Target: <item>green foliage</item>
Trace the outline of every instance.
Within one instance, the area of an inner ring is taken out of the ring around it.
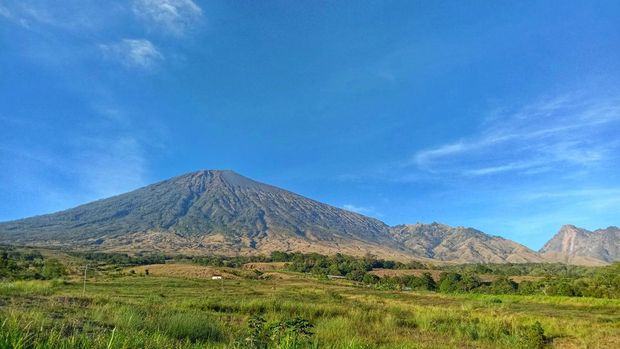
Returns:
[[[132,255],[121,253],[87,252],[71,252],[70,254],[74,256],[86,259],[87,261],[103,263],[120,267],[134,266],[152,264],[160,264],[165,263],[167,258],[162,254],[147,253],[145,254],[139,253]]]
[[[373,274],[367,273],[366,273],[362,279],[362,283],[363,282],[367,284],[374,284],[378,283],[381,279],[377,276]]]
[[[447,272],[454,272],[462,274],[470,273],[477,274],[488,274],[502,276],[550,276],[554,277],[558,276],[577,277],[587,276],[595,268],[589,267],[568,265],[560,263],[520,263],[516,264],[508,263],[501,264],[477,264],[445,265],[440,269]]]
[[[314,335],[312,330],[314,326],[308,320],[297,317],[289,320],[280,321],[267,324],[263,317],[255,315],[250,318],[248,322],[248,327],[243,338],[235,342],[235,347],[239,348],[256,349],[279,348],[286,349],[308,348],[311,344],[310,338]]]
[[[419,278],[419,280],[416,284],[412,285],[413,288],[422,289],[424,289],[430,291],[434,291],[438,288],[435,282],[430,273],[426,272],[422,274],[423,275]]]
[[[55,259],[44,259],[40,252],[33,250],[28,250],[20,249],[10,246],[0,246],[0,280],[21,280],[44,279],[52,279],[61,277],[67,275],[67,269],[61,262]]]
[[[501,276],[492,282],[489,288],[490,293],[499,294],[513,294],[517,292],[519,285],[508,277],[505,276]]]
[[[521,334],[519,343],[521,348],[528,349],[540,349],[544,348],[547,338],[545,337],[544,330],[540,322],[536,321],[533,325],[521,330]]]
[[[56,259],[46,259],[43,264],[42,272],[41,273],[44,279],[52,279],[59,278],[68,274],[65,266]]]
[[[288,253],[279,251],[273,251],[271,254],[271,260],[274,262],[288,262],[290,257],[290,256]]]
[[[376,285],[377,288],[385,290],[395,290],[407,288],[418,290],[438,291],[444,293],[480,293],[503,294],[539,295],[575,297],[620,298],[620,262],[616,262],[609,266],[585,269],[580,267],[581,272],[569,273],[562,272],[558,275],[549,275],[543,278],[522,281],[518,283],[512,280],[513,276],[500,274],[492,281],[483,282],[480,276],[474,271],[497,271],[502,269],[497,267],[493,269],[483,265],[460,266],[460,269],[450,266],[447,270],[466,270],[464,274],[452,271],[442,273],[436,285],[430,274],[424,274],[420,277],[406,275],[398,277],[384,277],[377,280],[369,276],[361,280],[366,283]],[[519,272],[524,269],[512,267],[503,271],[511,270]],[[546,270],[554,270],[558,266],[552,265],[553,267]]]
[[[462,283],[462,278],[461,274],[451,272],[447,273],[443,273],[439,281],[439,286],[438,288],[440,292],[449,293],[453,293],[461,290],[462,288],[461,281]]]

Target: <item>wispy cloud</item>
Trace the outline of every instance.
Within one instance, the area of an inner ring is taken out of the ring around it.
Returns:
[[[112,137],[96,137],[79,139],[79,146],[82,150],[77,152],[75,169],[82,187],[87,188],[93,197],[109,197],[141,186],[146,183],[146,161],[143,146],[137,138],[130,135],[117,135]]]
[[[164,60],[164,56],[160,52],[149,40],[143,39],[123,39],[122,41],[114,43],[98,45],[106,57],[119,62],[127,68],[135,68],[147,71],[155,69],[160,62]]]
[[[25,196],[36,198],[38,208],[31,208],[36,212],[41,213],[77,205],[81,203],[122,193],[139,187],[148,183],[148,151],[152,146],[144,134],[134,126],[130,116],[118,107],[97,107],[83,125],[85,128],[77,135],[60,128],[55,131],[59,136],[44,145],[39,142],[23,142],[19,140],[6,140],[0,147],[0,165],[4,170],[0,175],[0,192],[8,188]],[[13,126],[24,129],[40,130],[40,123],[13,122]],[[10,117],[1,117],[3,121],[12,122]],[[0,217],[1,220],[17,217]],[[72,183],[66,188],[63,183]],[[111,109],[114,117],[109,117]],[[148,133],[154,132],[149,129]]]
[[[0,16],[7,18],[12,18],[12,14],[10,10],[2,5],[0,3]]]
[[[67,0],[58,4],[35,0],[0,0],[0,19],[36,34],[34,42],[41,39],[39,46],[54,46],[62,51],[74,51],[72,57],[77,57],[85,61],[101,58],[95,52],[104,52],[103,57],[121,62],[124,67],[152,71],[162,64],[165,56],[170,57],[183,56],[177,50],[178,38],[186,38],[185,34],[202,24],[203,10],[191,0],[142,0],[101,2],[94,0]],[[47,53],[39,55],[35,52],[34,56],[42,56],[49,61],[55,61],[56,55]],[[137,38],[131,38],[140,27],[147,29],[148,33],[143,33]],[[35,45],[26,45],[24,49],[30,49]],[[174,36],[173,40],[164,36]],[[28,52],[27,56],[32,57],[32,53]]]
[[[105,5],[100,2],[93,0],[66,0],[59,4],[54,4],[33,0],[4,0],[4,4],[0,4],[0,16],[8,19],[24,28],[43,32],[47,29],[51,28],[79,32],[102,28],[104,23],[109,24],[109,13],[114,12],[115,4],[109,4]]]
[[[586,188],[567,190],[541,190],[536,192],[522,193],[514,198],[524,203],[540,201],[556,201],[565,200],[572,203],[573,206],[587,209],[586,212],[590,212],[593,210],[607,210],[617,208],[620,203],[620,187],[595,187],[591,188]]]
[[[361,214],[366,215],[372,216],[381,217],[382,215],[376,211],[374,207],[366,206],[360,206],[352,204],[346,204],[342,205],[343,209]]]
[[[476,135],[417,152],[409,163],[425,171],[436,173],[452,173],[468,176],[485,176],[509,172],[524,174],[545,172],[556,169],[579,168],[586,168],[613,157],[620,143],[613,135],[612,126],[620,125],[620,98],[580,98],[576,96],[564,96],[559,98],[551,99],[532,104],[518,110],[497,112],[485,123]]]
[[[174,35],[182,35],[202,18],[202,9],[191,0],[135,0],[133,4],[133,11],[136,16],[144,21],[150,28]]]

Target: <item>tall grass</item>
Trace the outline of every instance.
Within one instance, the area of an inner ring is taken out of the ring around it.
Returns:
[[[53,294],[53,287],[57,284],[50,281],[32,280],[20,280],[16,281],[0,281],[0,296],[34,295],[41,296],[45,296]]]
[[[284,322],[299,317],[311,322],[314,334],[309,340],[300,341],[281,331],[276,345],[270,342],[273,348],[460,348],[465,347],[488,348],[539,348],[544,346],[620,348],[620,301],[536,296],[482,296],[403,292],[389,292],[313,280],[264,281],[244,280],[226,282],[223,290],[219,284],[203,281],[148,277],[126,277],[121,278],[93,280],[84,298],[77,283],[54,285],[41,281],[14,284],[0,292],[0,348],[207,348],[244,347],[250,318],[259,315],[269,324]]]

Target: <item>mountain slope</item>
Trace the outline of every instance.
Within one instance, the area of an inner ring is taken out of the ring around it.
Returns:
[[[236,253],[245,252],[268,252],[274,250],[295,250],[331,253],[340,252],[360,254],[375,250],[398,249],[391,239],[386,225],[375,219],[320,203],[281,189],[254,181],[230,171],[198,171],[157,183],[128,193],[97,201],[64,211],[0,224],[0,240],[4,241],[34,244],[42,243],[65,246],[96,247],[107,250],[155,249],[167,251]]]
[[[120,195],[93,202],[60,212],[8,222],[0,223],[0,242],[21,244],[107,251],[161,251],[169,253],[200,254],[264,254],[276,251],[317,252],[327,254],[342,253],[359,256],[370,253],[382,258],[405,260],[437,260],[465,263],[542,262],[540,255],[517,243],[470,228],[452,227],[435,223],[406,225],[390,227],[378,220],[318,202],[279,188],[258,182],[229,171],[215,171],[203,170],[179,176]],[[594,241],[598,247],[590,248],[580,242],[567,249],[596,257],[579,257],[608,261],[618,257],[618,228],[609,228],[609,233],[576,231],[571,241]],[[565,238],[558,238],[560,242],[549,241],[544,257],[557,260],[558,251],[566,250]]]
[[[601,261],[608,263],[620,260],[620,228],[611,226],[605,229],[599,229],[592,232],[572,225],[564,225],[555,236],[546,243],[540,251],[547,258],[569,263],[586,264],[600,264]]]
[[[395,239],[414,253],[428,258],[461,263],[502,263],[509,262],[514,263],[539,262],[543,260],[533,251],[524,246],[510,240],[495,236],[491,236],[472,228],[454,227],[436,223],[430,224],[419,224],[401,225],[390,228]]]

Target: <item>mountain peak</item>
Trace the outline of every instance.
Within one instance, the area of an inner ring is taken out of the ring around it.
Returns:
[[[209,188],[218,187],[239,188],[255,190],[273,191],[278,189],[272,186],[259,182],[255,181],[232,170],[215,170],[204,169],[191,172],[160,182],[160,184],[168,183],[172,183],[177,185],[190,187],[195,191],[199,191],[201,192]]]
[[[554,253],[564,257],[567,261],[576,256],[592,258],[606,262],[610,262],[616,260],[620,257],[620,247],[617,245],[620,240],[620,230],[611,228],[595,230],[594,232],[571,225],[564,225],[553,238],[546,243],[540,251],[542,253]]]
[[[559,232],[568,231],[585,231],[587,230],[583,229],[571,224],[566,224],[561,227]]]
[[[243,253],[268,253],[274,250],[334,253],[361,253],[390,250],[392,254],[400,248],[390,238],[386,225],[378,220],[321,203],[279,188],[258,182],[229,170],[200,170],[178,176],[117,196],[85,204],[62,212],[0,224],[0,240],[32,244],[45,243],[77,248],[124,250],[144,249],[194,253],[238,254]]]

